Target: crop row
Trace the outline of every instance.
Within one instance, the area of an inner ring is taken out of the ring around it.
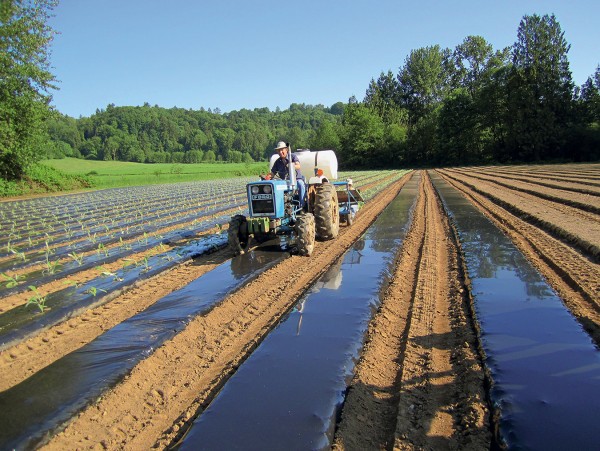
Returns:
[[[17,258],[5,258],[0,264],[2,278],[0,288],[0,338],[3,345],[32,333],[40,327],[59,322],[84,306],[109,301],[116,290],[121,290],[139,280],[161,272],[186,259],[226,245],[226,233],[209,234],[211,230],[222,231],[231,214],[246,211],[245,180],[224,181],[218,191],[210,190],[210,182],[179,185],[166,185],[159,189],[154,186],[136,188],[137,196],[120,196],[122,190],[108,190],[88,195],[103,205],[108,197],[112,196],[114,204],[132,205],[147,211],[146,205],[158,205],[152,195],[161,196],[163,208],[159,214],[146,215],[134,225],[125,223],[117,207],[113,216],[104,207],[100,208],[84,195],[77,196],[88,209],[80,213],[91,218],[91,224],[105,221],[106,231],[93,235],[90,229],[78,239],[65,239],[64,234],[45,232],[45,246],[33,246],[17,251]],[[355,186],[366,186],[364,196],[369,199],[405,173],[401,171],[375,171],[343,174],[353,179]],[[74,196],[64,196],[60,198],[35,199],[41,205],[48,200],[61,212],[69,211]],[[6,211],[18,207],[19,202],[12,205],[2,205]],[[44,219],[40,212],[47,211],[40,208],[35,218]],[[199,195],[203,188],[205,196]]]

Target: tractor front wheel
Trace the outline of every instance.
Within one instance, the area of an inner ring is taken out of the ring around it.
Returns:
[[[336,238],[339,232],[339,208],[337,195],[334,184],[324,183],[316,186],[314,206],[313,210],[315,218],[316,230],[316,236],[322,240],[330,240]]]
[[[298,254],[304,256],[311,256],[314,249],[315,239],[315,219],[312,213],[307,213],[298,216],[294,226],[297,237],[297,244]]]
[[[231,250],[233,251],[234,255],[240,255],[245,253],[248,248],[250,240],[248,233],[246,217],[242,215],[234,215],[229,222],[228,237],[228,243]]]

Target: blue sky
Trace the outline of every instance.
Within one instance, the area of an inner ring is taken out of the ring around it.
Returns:
[[[52,44],[51,63],[61,89],[53,92],[53,105],[61,112],[74,117],[88,116],[112,103],[118,106],[150,104],[168,108],[219,108],[224,112],[265,107],[287,109],[292,102],[330,106],[339,101],[345,102],[353,95],[362,100],[370,80],[389,70],[397,74],[411,50],[436,44],[452,49],[470,35],[481,35],[496,49],[510,46],[516,41],[519,22],[525,14],[555,14],[572,48],[568,55],[575,84],[581,85],[600,63],[599,0],[550,1],[516,0],[501,1],[473,0],[440,1],[363,0],[61,0],[49,24],[59,33]]]

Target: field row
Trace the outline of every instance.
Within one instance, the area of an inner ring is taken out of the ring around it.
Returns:
[[[71,202],[80,198],[86,208],[80,207],[81,216],[88,216],[90,224],[97,224],[106,218],[113,219],[118,218],[118,212],[113,216],[105,204],[109,203],[109,196],[116,196],[113,204],[138,207],[145,202],[156,205],[161,218],[150,221],[150,215],[116,220],[113,229],[106,224],[106,231],[90,238],[90,233],[66,243],[61,230],[44,232],[45,242],[42,248],[34,246],[18,251],[20,258],[8,255],[0,264],[3,268],[0,290],[0,345],[4,349],[41,329],[60,322],[85,309],[108,301],[128,287],[168,270],[196,256],[214,251],[227,245],[224,227],[232,215],[247,211],[245,181],[228,181],[211,190],[206,181],[195,185],[166,185],[157,193],[154,187],[141,187],[136,195],[120,196],[121,190],[105,191],[93,194],[34,200],[26,203],[42,204],[46,201],[65,210],[71,208]],[[358,187],[364,187],[363,195],[368,199],[402,176],[403,171],[348,174]],[[44,219],[44,209],[39,208],[37,217]],[[18,208],[18,205],[7,205],[6,209]],[[210,202],[210,208],[197,207]],[[155,201],[154,196],[160,197],[161,201]]]
[[[503,229],[553,285],[571,311],[596,342],[600,344],[600,165],[589,164],[585,165],[445,169],[436,171],[461,191]]]

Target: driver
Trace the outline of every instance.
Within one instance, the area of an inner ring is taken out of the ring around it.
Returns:
[[[278,153],[279,157],[274,163],[270,174],[267,174],[267,179],[269,179],[276,176],[284,180],[289,177],[288,158],[288,151],[289,145],[281,140],[277,144],[274,150]],[[299,194],[300,208],[304,207],[304,198],[306,190],[304,179],[300,169],[300,162],[297,156],[293,152],[291,155],[291,159],[294,166]]]

